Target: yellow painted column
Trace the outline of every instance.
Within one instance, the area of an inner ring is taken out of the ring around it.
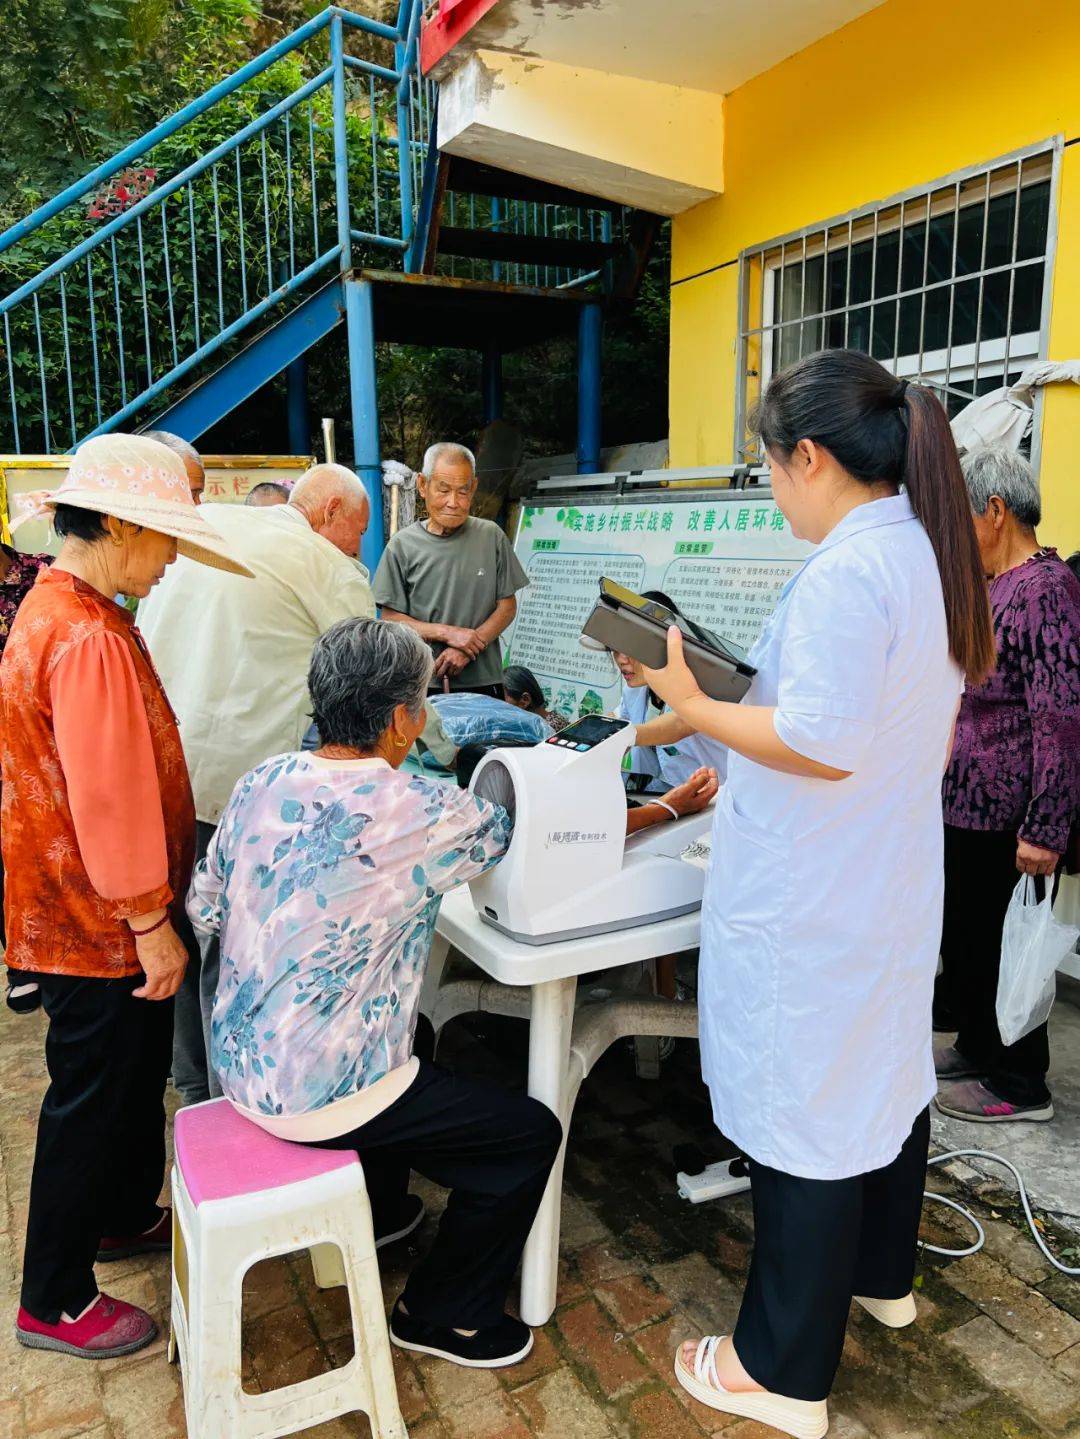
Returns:
[[[1056,546],[1064,557],[1080,548],[1080,384],[1049,385],[1043,393],[1043,405],[1040,480],[1043,503],[1043,522],[1038,533],[1042,542]],[[1063,151],[1059,200],[1059,218],[1048,349],[1050,360],[1080,360],[1080,205],[1080,146],[1072,145]]]

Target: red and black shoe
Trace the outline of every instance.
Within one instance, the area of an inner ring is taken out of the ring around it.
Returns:
[[[36,1319],[20,1306],[15,1328],[15,1338],[26,1347],[49,1350],[87,1359],[108,1359],[133,1353],[149,1345],[158,1334],[158,1325],[143,1309],[100,1293],[97,1299],[77,1321],[48,1324]]]
[[[171,1252],[171,1229],[172,1213],[170,1209],[164,1209],[154,1226],[141,1235],[132,1235],[104,1237],[100,1240],[96,1258],[97,1263],[105,1264],[145,1254]]]

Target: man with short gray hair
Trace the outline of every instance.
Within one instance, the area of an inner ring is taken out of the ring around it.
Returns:
[[[183,462],[193,500],[196,505],[201,504],[205,485],[205,468],[199,452],[186,440],[170,432],[156,431],[144,432],[143,438],[154,440],[164,445],[178,455]]]
[[[530,583],[504,531],[493,522],[472,516],[469,511],[477,489],[475,458],[464,445],[443,441],[427,449],[417,487],[427,507],[427,520],[413,522],[390,539],[375,576],[374,593],[384,619],[398,621],[414,628],[436,653],[435,681],[452,689],[501,695],[502,658],[499,637],[516,616],[516,592]]]
[[[239,777],[274,754],[298,750],[312,717],[306,677],[315,640],[340,619],[375,616],[367,572],[356,558],[369,515],[368,495],[357,475],[342,465],[318,464],[298,479],[287,504],[260,508],[228,503],[205,504],[200,512],[243,560],[255,578],[243,580],[180,557],[139,609],[138,622],[178,720],[195,799],[197,821],[197,859],[202,857]],[[208,1024],[217,978],[217,951],[202,954],[189,930],[186,936],[191,960],[177,1001],[173,1078],[185,1102],[196,1103],[220,1092],[206,1064]]]

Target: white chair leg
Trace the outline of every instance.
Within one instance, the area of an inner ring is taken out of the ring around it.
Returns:
[[[400,1411],[382,1292],[377,1264],[353,1254],[349,1282],[357,1361],[363,1366],[369,1398],[369,1416],[373,1439],[407,1439],[407,1431]]]
[[[340,1247],[332,1243],[324,1243],[312,1247],[309,1251],[312,1264],[314,1281],[319,1289],[328,1289],[345,1286],[348,1281],[344,1261]]]

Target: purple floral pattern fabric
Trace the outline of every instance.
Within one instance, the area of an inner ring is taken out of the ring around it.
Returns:
[[[306,1114],[364,1089],[408,1061],[435,919],[443,893],[487,870],[506,851],[512,828],[504,810],[453,786],[396,771],[380,760],[334,762],[300,752],[272,758],[240,778],[190,890],[187,911],[197,930],[220,933],[221,965],[211,1024],[211,1061],[226,1095],[244,1108],[273,1116]]]
[[[6,578],[0,584],[0,655],[2,655],[16,613],[22,601],[35,583],[39,573],[51,565],[53,557],[48,554],[37,554],[21,553],[6,545],[2,547],[12,561]]]
[[[991,581],[990,594],[998,656],[997,669],[983,685],[965,690],[959,711],[953,754],[943,785],[945,823],[964,829],[1017,832],[1028,842],[1061,853],[1066,849],[1070,830],[1080,815],[1080,583],[1053,549],[1045,549]]]

